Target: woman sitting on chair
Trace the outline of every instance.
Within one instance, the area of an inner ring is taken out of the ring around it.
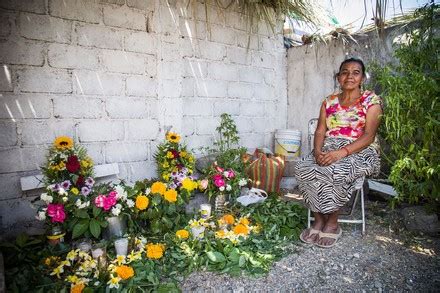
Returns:
[[[295,168],[295,175],[299,184],[299,188],[309,209],[313,212],[315,220],[311,228],[306,229],[301,233],[300,238],[304,242],[322,247],[333,247],[343,232],[338,225],[338,210],[348,202],[355,187],[356,180],[363,177],[378,174],[380,169],[380,161],[377,146],[374,142],[382,111],[382,99],[371,91],[361,91],[362,85],[366,77],[364,64],[360,59],[350,58],[341,63],[337,77],[341,89],[341,93],[331,95],[324,100],[321,106],[318,122],[314,137],[314,151],[298,163]]]

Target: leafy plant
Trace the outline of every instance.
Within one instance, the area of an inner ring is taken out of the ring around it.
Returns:
[[[439,22],[439,6],[433,3],[415,11],[415,16],[419,18],[418,27],[413,29],[402,38],[395,51],[394,55],[400,62],[396,65],[390,65],[380,68],[377,64],[373,66],[376,87],[380,88],[386,104],[380,133],[389,146],[389,151],[382,154],[392,166],[389,178],[398,192],[398,196],[393,203],[404,201],[412,203],[428,203],[431,208],[439,211],[440,207],[440,152],[440,103],[439,60],[440,40],[438,36]]]

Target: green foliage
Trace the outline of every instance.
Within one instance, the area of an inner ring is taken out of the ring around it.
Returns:
[[[391,65],[381,68],[377,65],[373,66],[375,85],[382,90],[381,94],[385,101],[384,117],[380,133],[389,146],[390,150],[382,154],[392,166],[389,178],[398,192],[397,202],[402,201],[428,203],[431,208],[439,210],[440,190],[440,120],[439,50],[440,40],[438,36],[439,28],[439,6],[435,4],[430,4],[416,11],[416,16],[420,18],[417,29],[411,31],[395,50],[395,56],[399,61],[399,65]]]

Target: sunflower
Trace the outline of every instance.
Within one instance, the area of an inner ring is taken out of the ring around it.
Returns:
[[[169,132],[166,135],[166,139],[170,142],[175,143],[179,143],[180,139],[180,137],[177,133]]]
[[[56,148],[59,150],[64,150],[71,149],[73,146],[73,141],[70,137],[64,136],[60,136],[55,139],[54,144],[55,148]]]

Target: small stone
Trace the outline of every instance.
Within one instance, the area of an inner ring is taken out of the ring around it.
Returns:
[[[355,258],[360,258],[360,254],[358,253],[354,253],[353,256]]]
[[[286,268],[288,272],[291,272],[292,270],[292,268],[288,267]]]

